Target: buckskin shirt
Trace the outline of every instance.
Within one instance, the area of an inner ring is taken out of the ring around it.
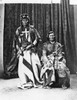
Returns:
[[[49,70],[50,70],[54,73],[51,74],[50,82],[54,81],[55,82],[56,81],[55,78],[56,80],[55,75],[55,70],[57,70],[58,75],[61,79],[62,78],[66,77],[67,74],[69,77],[70,72],[69,74],[69,70],[66,66],[66,61],[63,55],[62,49],[62,45],[60,43],[53,41],[55,42],[53,42],[48,41],[44,43],[43,46],[43,52],[46,56],[47,58],[47,60],[43,54],[41,61],[42,59],[43,66],[41,70],[41,78],[42,78],[44,74],[45,76],[45,73]],[[55,76],[54,77],[54,78],[51,77]]]

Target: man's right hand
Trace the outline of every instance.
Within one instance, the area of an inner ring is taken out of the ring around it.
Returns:
[[[22,54],[22,50],[20,48],[17,53],[17,57],[18,57]]]

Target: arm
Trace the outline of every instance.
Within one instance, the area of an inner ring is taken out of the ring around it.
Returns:
[[[21,46],[21,42],[20,33],[20,27],[18,27],[16,31],[16,35],[15,36],[16,40],[16,44],[17,54],[18,56],[23,53],[21,52],[23,51]]]
[[[21,46],[21,42],[20,35],[19,30],[20,32],[20,28],[21,27],[17,28],[15,37],[16,39],[16,49],[19,50]]]
[[[53,55],[57,56],[58,54],[62,54],[62,49],[63,45],[59,44],[61,43],[56,42],[55,48],[55,52],[54,50]]]
[[[37,44],[38,40],[40,37],[40,36],[37,30],[34,28],[35,40],[33,41],[33,45],[36,45]]]
[[[38,34],[37,36],[38,33],[36,29],[34,28],[32,28],[32,30],[33,34],[32,34],[34,37],[34,39],[33,39],[31,44],[29,45],[28,45],[26,49],[29,49],[36,46],[38,42]]]
[[[47,54],[46,56],[47,52],[47,49],[46,51],[47,46],[46,42],[43,46],[42,54],[41,61],[45,63],[49,62],[48,61]]]

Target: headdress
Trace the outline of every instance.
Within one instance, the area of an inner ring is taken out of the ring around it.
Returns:
[[[24,13],[20,15],[20,20],[27,19],[28,19],[29,22],[30,18],[29,18],[28,14]]]

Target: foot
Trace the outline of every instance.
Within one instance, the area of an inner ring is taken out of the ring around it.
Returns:
[[[54,83],[52,82],[48,84],[50,85],[48,86],[50,86]]]
[[[34,84],[33,86],[34,88],[38,88],[38,86]]]
[[[29,83],[19,84],[16,86],[21,89],[27,89],[25,88],[29,89],[33,87],[32,83],[30,81]]]
[[[49,86],[45,86],[42,88],[46,89],[50,89],[50,87]]]
[[[67,87],[63,85],[62,84],[62,89],[65,89],[63,90],[67,89]]]
[[[24,85],[18,85],[16,86],[20,89],[24,89]]]

